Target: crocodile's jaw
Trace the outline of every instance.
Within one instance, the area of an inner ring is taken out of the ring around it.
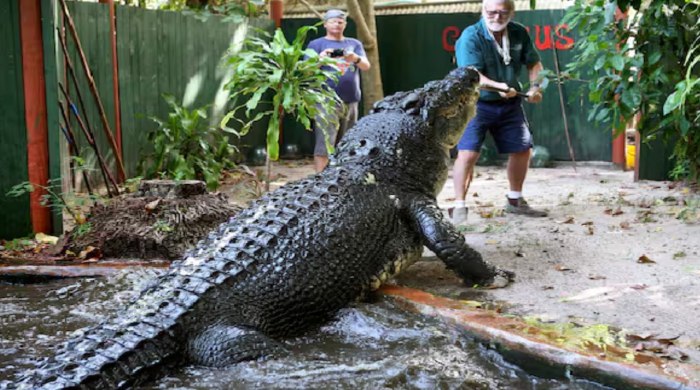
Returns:
[[[478,89],[474,88],[470,91],[460,96],[456,104],[451,105],[439,111],[435,124],[436,127],[441,134],[441,138],[448,149],[455,147],[461,138],[468,123],[476,114],[476,103],[479,97]]]

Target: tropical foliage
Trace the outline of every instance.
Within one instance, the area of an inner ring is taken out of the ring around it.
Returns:
[[[688,173],[695,179],[700,173],[700,129],[697,125],[700,118],[699,94],[697,76],[698,52],[697,47],[699,4],[683,0],[615,1],[601,0],[575,0],[562,23],[579,32],[584,38],[576,43],[577,54],[563,76],[567,78],[587,79],[584,89],[593,105],[588,120],[596,122],[609,122],[616,132],[623,132],[631,121],[638,119],[638,129],[644,141],[658,138],[675,142],[674,156],[679,163],[688,166]]]
[[[277,160],[279,156],[279,129],[284,114],[292,115],[310,131],[314,117],[327,122],[324,112],[331,112],[333,107],[342,104],[335,91],[326,87],[325,82],[330,79],[337,80],[337,67],[331,58],[320,58],[314,50],[305,49],[306,37],[309,30],[315,30],[316,26],[305,26],[298,30],[295,38],[292,42],[288,42],[281,30],[277,29],[272,37],[262,30],[258,30],[258,35],[245,41],[242,48],[236,47],[232,48],[233,55],[228,59],[227,64],[234,72],[232,78],[225,88],[230,90],[233,107],[221,122],[223,128],[231,121],[240,123],[240,135],[246,134],[254,123],[264,118],[270,118],[267,130],[267,151],[270,160]]]
[[[211,126],[207,112],[208,106],[190,110],[178,104],[172,95],[164,94],[164,98],[171,109],[167,119],[163,120],[156,117],[148,117],[158,124],[158,128],[150,132],[147,137],[153,148],[153,152],[142,155],[138,168],[138,174],[147,179],[158,178],[164,178],[180,180],[187,179],[204,180],[211,191],[218,188],[222,170],[233,166],[232,158],[239,151],[236,147],[230,144],[226,133],[238,136],[238,132],[224,127],[220,128]]]

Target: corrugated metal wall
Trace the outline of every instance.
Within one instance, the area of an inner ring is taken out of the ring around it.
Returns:
[[[385,95],[418,87],[429,81],[442,78],[455,66],[452,60],[454,43],[463,29],[479,20],[480,15],[475,13],[435,14],[377,16],[377,30]],[[564,86],[564,95],[569,128],[576,159],[583,161],[611,161],[611,133],[601,128],[596,128],[586,120],[589,106],[586,101],[575,95],[578,86],[570,83]],[[560,63],[562,70],[574,55],[565,45],[578,38],[572,33],[557,29],[565,10],[540,10],[536,11],[517,11],[516,20],[530,28],[531,35],[539,47],[545,68],[555,70],[552,42],[558,42]],[[570,160],[565,135],[558,91],[555,84],[551,84],[545,94],[544,101],[538,105],[525,104],[536,144],[548,147],[553,158],[557,160]],[[313,134],[288,119],[285,123],[285,143],[296,143],[302,146],[303,152],[311,154]],[[283,29],[288,37],[292,37],[298,27],[316,23],[316,19],[283,19]],[[357,36],[355,27],[351,20],[346,31],[347,36]],[[550,33],[558,33],[554,40],[545,37]],[[324,35],[322,27],[317,34],[309,39]],[[525,73],[522,82],[528,82]]]
[[[22,182],[28,180],[27,155],[27,133],[25,121],[24,98],[22,79],[22,68],[19,21],[18,0],[5,0],[0,2],[0,135],[0,238],[7,239],[24,236],[31,232],[29,196],[14,198],[4,196],[13,186]]]

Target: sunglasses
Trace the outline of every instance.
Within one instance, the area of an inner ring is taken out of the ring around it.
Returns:
[[[511,11],[507,10],[503,10],[499,11],[484,11],[484,12],[488,17],[492,18],[498,15],[499,15],[504,18],[508,17],[511,13]]]

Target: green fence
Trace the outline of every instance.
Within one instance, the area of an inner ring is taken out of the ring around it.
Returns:
[[[27,133],[25,121],[24,100],[20,38],[18,0],[0,1],[0,70],[0,238],[11,238],[24,235],[31,231],[29,197],[10,198],[5,196],[11,187],[28,179],[27,154]]]
[[[116,6],[116,16],[119,92],[121,119],[123,159],[128,176],[134,177],[141,153],[148,150],[146,134],[158,126],[148,116],[167,119],[169,108],[162,97],[164,93],[174,95],[179,102],[191,108],[212,105],[213,117],[222,116],[230,106],[227,99],[228,94],[221,88],[231,75],[221,66],[221,61],[233,42],[244,40],[256,27],[272,32],[275,23],[265,19],[254,19],[238,24],[221,22],[220,17],[212,17],[205,22],[177,12],[146,10],[134,7]],[[107,4],[78,2],[69,2],[70,7],[82,45],[98,89],[111,129],[115,131],[114,101],[111,48],[109,38],[109,9]],[[79,57],[70,43],[72,61],[80,72],[78,77],[86,103],[86,116],[95,132],[97,142],[113,172],[115,161],[100,120],[97,109],[82,71],[79,67]],[[265,143],[265,131],[259,131],[265,124],[261,122],[243,140],[231,139],[231,142],[241,145]],[[94,155],[81,136],[81,143],[90,166],[97,167]]]
[[[464,28],[478,21],[480,15],[473,13],[457,13],[453,14],[430,14],[377,16],[377,31],[384,91],[386,95],[419,87],[429,81],[442,78],[454,67],[453,58],[454,43]],[[569,128],[576,159],[583,161],[611,161],[611,146],[612,136],[609,130],[596,128],[586,120],[589,106],[587,101],[576,95],[577,85],[566,84],[563,91]],[[519,11],[515,19],[530,29],[531,35],[539,50],[545,68],[555,70],[552,44],[557,44],[559,59],[562,69],[573,58],[569,45],[579,38],[559,26],[565,10],[540,10],[535,11]],[[564,124],[557,87],[553,82],[546,91],[543,102],[537,105],[525,104],[535,142],[548,148],[553,158],[557,160],[570,160],[564,129]],[[313,135],[287,118],[284,129],[284,143],[298,143],[306,154],[312,153]],[[292,37],[297,28],[318,22],[314,19],[283,19],[283,29],[288,38]],[[357,36],[355,26],[351,20],[346,31],[346,36]],[[326,33],[321,29],[308,38],[313,39]],[[526,75],[523,82],[527,82]]]

